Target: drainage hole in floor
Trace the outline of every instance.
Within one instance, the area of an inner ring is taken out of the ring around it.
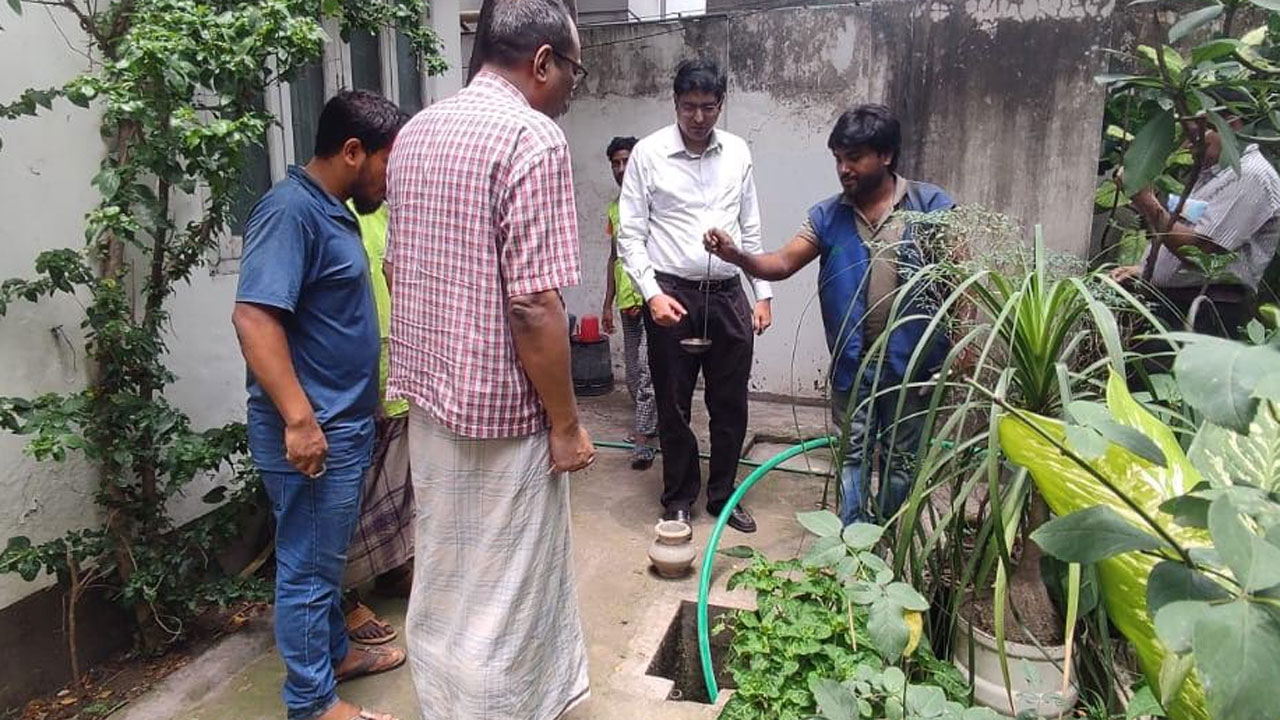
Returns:
[[[697,642],[697,603],[683,600],[677,609],[645,674],[673,680],[674,685],[668,696],[668,700],[710,704],[703,676],[703,670]],[[721,690],[737,687],[725,666],[732,630],[727,629],[721,633],[711,635],[711,655],[717,684]],[[714,629],[722,615],[733,610],[727,607],[708,605],[709,626]]]

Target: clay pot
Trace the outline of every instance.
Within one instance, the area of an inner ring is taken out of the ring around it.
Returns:
[[[697,554],[697,549],[692,543],[692,528],[687,523],[676,521],[661,521],[655,527],[656,537],[649,549],[649,557],[658,574],[667,578],[678,578],[687,574]]]
[[[1066,660],[1066,646],[1046,646],[1043,651],[1035,646],[1009,641],[1005,641],[1011,686],[1007,691],[1004,683],[996,639],[959,617],[952,656],[952,661],[965,677],[969,677],[970,629],[973,637],[974,698],[976,703],[1008,716],[1041,718],[1058,718],[1070,712],[1078,698],[1078,692],[1073,682],[1063,695],[1063,673],[1058,669]],[[1013,697],[1015,707],[1011,708],[1009,702],[1010,693]]]

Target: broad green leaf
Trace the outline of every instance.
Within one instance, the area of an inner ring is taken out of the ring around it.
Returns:
[[[1185,63],[1178,51],[1166,45],[1163,48],[1163,55],[1166,67],[1173,82],[1177,83],[1181,80],[1181,76],[1185,68]],[[1136,54],[1147,62],[1152,70],[1159,71],[1159,61],[1154,48],[1146,45],[1140,45],[1135,49]]]
[[[1242,483],[1270,492],[1280,491],[1280,425],[1268,408],[1263,407],[1256,414],[1246,434],[1238,433],[1209,422],[1202,424],[1189,449],[1188,456],[1212,487],[1223,488]]]
[[[867,550],[873,547],[880,539],[884,531],[884,527],[866,523],[853,523],[844,529],[842,534],[843,542],[850,548],[854,550]]]
[[[879,598],[868,609],[867,630],[872,642],[888,663],[896,663],[901,656],[909,640],[909,629],[903,617],[901,607],[885,598]]]
[[[1106,408],[1100,404],[1086,401],[1074,401],[1068,407],[1068,411],[1078,422],[1095,430],[1104,438],[1157,465],[1164,465],[1166,461],[1164,455],[1156,444],[1140,432],[1132,428],[1117,423]]]
[[[877,577],[877,583],[879,579],[885,573],[892,573],[892,570],[883,558],[871,552],[864,552],[858,554],[860,562]],[[886,584],[882,582],[879,584]]]
[[[1204,336],[1191,336],[1193,341],[1182,349],[1174,362],[1174,373],[1185,400],[1205,416],[1208,420],[1241,433],[1247,433],[1257,409],[1258,401],[1254,394],[1254,389],[1262,379],[1273,372],[1280,360],[1280,353],[1266,347],[1257,347],[1219,338]]]
[[[819,710],[826,720],[858,720],[860,715],[856,700],[840,683],[835,680],[815,677],[810,680],[809,687]]]
[[[1168,40],[1171,44],[1176,43],[1187,35],[1212,21],[1222,15],[1225,8],[1219,4],[1213,4],[1188,13],[1178,20],[1170,29],[1168,35]]]
[[[855,577],[860,567],[858,559],[854,556],[848,555],[839,561],[836,570],[836,577],[843,583],[847,582]]]
[[[1270,588],[1280,584],[1280,550],[1252,532],[1244,523],[1234,502],[1228,497],[1221,497],[1213,502],[1209,511],[1209,528],[1216,549],[1241,585],[1249,592]]]
[[[1241,45],[1240,41],[1230,38],[1220,38],[1205,43],[1193,49],[1191,56],[1193,65],[1198,65],[1203,62],[1211,62],[1230,55]]]
[[[1208,533],[1176,525],[1158,509],[1166,500],[1186,494],[1200,483],[1200,475],[1188,461],[1173,431],[1136,402],[1127,390],[1123,375],[1111,372],[1106,391],[1107,405],[1117,423],[1139,430],[1158,446],[1168,461],[1165,467],[1145,463],[1123,448],[1111,446],[1104,457],[1089,464],[1154,519],[1180,544],[1190,547],[1209,543]],[[1028,468],[1041,494],[1055,514],[1062,516],[1104,504],[1140,528],[1143,520],[1098,479],[1064,455],[1057,447],[1014,416],[1004,415],[998,423],[999,448],[1013,462]],[[1134,646],[1142,669],[1151,684],[1157,684],[1166,652],[1155,636],[1153,621],[1146,608],[1146,580],[1159,560],[1144,553],[1124,553],[1098,562],[1096,568],[1109,620]],[[1166,708],[1172,720],[1208,720],[1202,686],[1193,675],[1174,697],[1166,698]],[[1066,433],[1061,422],[1036,416],[1034,426],[1061,444]]]
[[[1130,700],[1125,710],[1125,720],[1138,720],[1138,718],[1155,717],[1165,717],[1165,710],[1160,704],[1149,684],[1138,689]]]
[[[1141,550],[1152,551],[1160,549],[1165,545],[1159,538],[1133,525],[1116,511],[1104,504],[1050,520],[1032,533],[1031,537],[1045,552],[1065,562],[1071,563],[1090,564],[1123,553]]]
[[[1180,601],[1221,601],[1230,597],[1225,589],[1208,576],[1177,561],[1168,560],[1158,563],[1149,576],[1146,594],[1147,608],[1153,615],[1170,603]]]
[[[898,694],[902,692],[906,685],[907,679],[905,673],[899,668],[895,666],[890,666],[885,668],[881,678],[884,689],[889,692],[894,694]]]
[[[1163,704],[1168,704],[1175,696],[1185,690],[1187,679],[1194,667],[1195,659],[1192,655],[1179,655],[1171,653],[1165,656],[1159,671],[1158,683]]]
[[[1208,509],[1211,501],[1192,495],[1186,495],[1168,500],[1160,506],[1161,511],[1173,517],[1174,521],[1184,527],[1208,529]]]
[[[743,559],[748,559],[754,557],[755,551],[752,547],[745,545],[738,545],[718,550],[719,554],[729,557]]]
[[[905,698],[907,711],[921,718],[936,718],[943,714],[947,702],[945,694],[941,687],[930,685],[911,685],[906,688]]]
[[[885,590],[889,600],[899,605],[904,609],[923,612],[929,609],[929,603],[921,594],[908,584],[900,582],[889,583]]]
[[[1123,162],[1124,171],[1123,188],[1126,194],[1131,196],[1150,184],[1164,169],[1169,156],[1177,148],[1173,114],[1169,111],[1163,111],[1157,114],[1140,129],[1124,155]]]
[[[1266,331],[1263,325],[1256,318],[1250,320],[1247,324],[1245,329],[1246,335],[1250,343],[1256,345],[1261,345],[1265,343],[1266,337]],[[1272,374],[1262,381],[1261,385],[1271,378],[1280,379],[1280,374]],[[1262,398],[1266,396],[1257,388],[1255,388],[1255,396]]]
[[[871,605],[885,596],[885,589],[876,584],[863,581],[853,583],[847,590],[851,602],[858,605]]]
[[[1080,425],[1067,425],[1065,429],[1067,446],[1073,451],[1089,460],[1096,460],[1102,458],[1106,453],[1109,443],[1105,438],[1092,428]]]
[[[839,537],[819,537],[804,558],[804,564],[815,567],[826,567],[834,565],[847,555],[847,550]]]
[[[21,15],[22,11],[21,0],[7,0],[10,7],[16,14]]]
[[[1208,602],[1181,600],[1166,604],[1155,614],[1155,627],[1159,638],[1169,651],[1180,654],[1191,650],[1196,621],[1211,607]]]
[[[975,706],[966,708],[961,715],[961,720],[1001,720],[1005,717],[988,708]]]
[[[814,511],[796,514],[797,521],[808,531],[823,538],[839,538],[843,529],[843,526],[838,516],[827,510]]]
[[[1223,167],[1228,167],[1239,172],[1241,155],[1240,143],[1235,130],[1219,112],[1213,111],[1208,113],[1208,118],[1218,133],[1221,143],[1221,153],[1218,164]]]
[[[1196,668],[1206,684],[1209,709],[1212,717],[1236,720],[1273,720],[1280,705],[1280,685],[1275,678],[1276,669],[1280,667],[1280,623],[1254,603],[1242,599],[1228,604],[1214,606],[1197,622],[1193,642]]]

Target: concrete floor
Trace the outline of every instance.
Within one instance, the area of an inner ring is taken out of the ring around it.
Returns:
[[[579,595],[590,659],[591,698],[568,715],[565,720],[690,720],[716,717],[719,708],[701,704],[666,700],[672,682],[644,674],[681,600],[697,600],[697,574],[681,580],[662,580],[649,570],[646,553],[660,512],[661,460],[646,472],[632,471],[626,451],[602,449],[593,468],[575,476],[573,495],[575,554]],[[753,489],[746,500],[761,529],[752,536],[726,530],[721,546],[748,544],[775,558],[797,554],[808,540],[793,518],[797,511],[814,509],[822,498],[822,478],[775,471]],[[270,652],[249,663],[195,707],[169,716],[186,720],[266,720],[285,716],[278,694],[284,671],[275,653]],[[826,431],[824,409],[769,403],[753,403],[749,437],[760,438],[755,456],[772,455],[780,438],[819,436]],[[410,720],[419,718],[407,667],[384,675],[351,682],[341,688],[344,698]],[[623,441],[630,433],[631,405],[624,393],[582,400],[586,423],[596,441]],[[728,593],[723,587],[728,576],[746,562],[719,555],[714,563],[712,603],[748,607],[753,600],[747,593]],[[405,601],[378,601],[375,609],[398,627],[402,627]],[[713,524],[700,506],[694,522],[695,543],[703,549]],[[696,408],[695,423],[706,451],[706,414]],[[809,457],[814,467],[829,468],[829,457],[820,450]]]

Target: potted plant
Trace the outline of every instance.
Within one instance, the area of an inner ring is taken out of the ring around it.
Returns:
[[[1096,565],[1104,597],[1114,621],[1138,652],[1142,667],[1169,716],[1181,720],[1249,720],[1275,717],[1280,695],[1280,466],[1274,461],[1280,441],[1280,355],[1275,346],[1249,345],[1205,336],[1178,335],[1185,344],[1176,357],[1174,375],[1184,403],[1165,403],[1166,417],[1190,419],[1190,428],[1169,426],[1132,397],[1117,374],[1109,379],[1105,406],[1086,422],[1066,424],[1009,407],[999,422],[1000,440],[1011,458],[1030,469],[1038,487],[1059,517],[1040,528],[1032,538],[1047,552],[1078,566]],[[1194,428],[1189,450],[1184,451],[1178,433]],[[1254,340],[1270,340],[1259,324],[1249,328]]]
[[[1008,467],[993,425],[1005,400],[1047,416],[1068,417],[1075,400],[1097,396],[1108,370],[1124,368],[1126,352],[1117,316],[1128,311],[1155,321],[1138,300],[1104,276],[1084,274],[1082,264],[1047,252],[1038,229],[1030,253],[1023,249],[1016,227],[986,210],[965,208],[908,218],[916,238],[932,257],[949,258],[915,272],[909,282],[938,288],[938,313],[931,321],[941,326],[957,315],[968,320],[950,327],[954,347],[936,378],[892,391],[930,393],[924,438],[917,454],[917,478],[911,497],[897,518],[893,554],[896,571],[912,568],[912,582],[949,606],[938,627],[945,635],[954,630],[953,658],[973,679],[977,700],[1003,712],[1017,714],[1030,711],[1054,718],[1074,702],[1071,685],[1062,682],[1069,671],[1065,623],[1041,579],[1040,549],[1024,539],[1048,519],[1048,509],[1023,469]],[[861,371],[868,371],[883,348],[874,343]],[[982,249],[982,253],[953,251],[962,245]],[[986,495],[975,513],[974,499]]]

